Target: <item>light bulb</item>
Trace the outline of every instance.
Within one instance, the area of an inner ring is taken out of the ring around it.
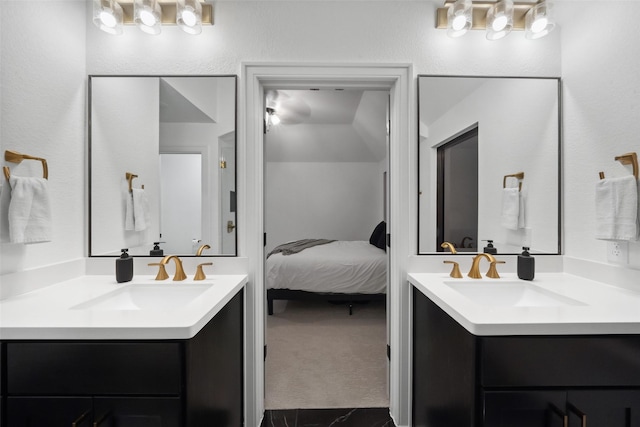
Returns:
[[[486,38],[489,40],[497,40],[502,38],[509,34],[513,28],[513,23],[514,5],[512,0],[502,0],[497,2],[488,9],[486,17]]]
[[[281,120],[275,113],[270,116],[270,120],[272,125],[276,125],[280,124]]]
[[[452,24],[452,28],[456,31],[459,31],[463,29],[466,24],[466,20],[465,16],[461,15],[454,17]]]
[[[134,21],[140,30],[146,33],[154,35],[160,34],[161,30],[161,26],[160,24],[162,12],[157,0],[134,0]]]
[[[525,17],[525,38],[530,39],[535,39],[543,37],[552,31],[555,26],[555,23],[552,15],[553,5],[546,1],[540,1],[528,11]]]
[[[506,26],[508,22],[508,18],[506,16],[502,15],[495,18],[492,24],[492,27],[494,31],[502,31]]]
[[[471,0],[457,0],[448,8],[447,15],[448,29],[447,34],[451,37],[458,37],[466,33],[471,28],[472,22],[472,4]]]
[[[539,33],[544,30],[547,27],[548,23],[548,19],[545,17],[541,17],[533,22],[531,26],[531,31],[535,33]]]
[[[140,19],[144,25],[149,26],[154,26],[157,22],[155,17],[151,12],[147,10],[144,10],[140,12]]]
[[[96,26],[107,33],[117,35],[122,34],[123,11],[120,5],[113,0],[94,0],[93,13],[93,21]]]
[[[197,23],[197,18],[194,12],[193,11],[189,9],[185,9],[182,13],[182,19],[184,23],[188,26],[192,27],[193,26]]]
[[[182,30],[190,34],[198,34],[201,32],[202,16],[202,7],[199,0],[177,0],[177,7],[176,22]]]

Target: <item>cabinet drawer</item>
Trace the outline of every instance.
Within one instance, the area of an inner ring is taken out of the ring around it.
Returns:
[[[7,395],[72,395],[93,394],[110,395],[119,394],[140,395],[144,394],[163,395],[176,395],[180,393],[182,380],[181,369],[181,348],[179,343],[138,343],[120,342],[98,343],[52,342],[22,343],[7,343],[6,364],[7,362]]]
[[[481,384],[486,387],[559,386],[565,387],[580,386],[640,386],[640,337],[636,335],[628,336],[570,336],[484,337],[480,338]]]

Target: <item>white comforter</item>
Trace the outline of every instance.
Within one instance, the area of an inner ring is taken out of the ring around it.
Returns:
[[[331,243],[308,248],[299,253],[285,256],[279,253],[270,256],[266,261],[266,284],[267,288],[299,290],[315,292],[354,293],[373,294],[386,292],[386,276],[387,256],[384,251],[372,245],[367,241],[336,241]]]

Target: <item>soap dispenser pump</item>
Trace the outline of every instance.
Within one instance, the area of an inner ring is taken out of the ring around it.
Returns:
[[[128,249],[122,249],[120,258],[116,259],[116,282],[121,283],[131,281],[133,276],[133,258],[128,255]]]
[[[493,245],[493,240],[485,240],[488,242],[487,246],[484,247],[483,251],[484,253],[493,254],[497,254],[497,247],[496,249]]]
[[[535,272],[535,258],[530,255],[528,247],[523,247],[523,252],[518,256],[517,265],[517,274],[520,279],[525,280],[533,280]]]
[[[165,242],[153,242],[154,246],[152,250],[150,250],[149,255],[152,256],[164,256],[164,252],[163,249],[160,248],[159,244]]]

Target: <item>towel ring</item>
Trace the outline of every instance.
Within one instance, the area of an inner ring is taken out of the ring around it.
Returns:
[[[638,180],[640,173],[639,169],[638,164],[637,154],[635,152],[632,152],[617,156],[614,159],[624,165],[632,165],[633,171],[633,176]],[[599,179],[605,179],[605,175],[603,171],[599,172]]]
[[[503,178],[503,188],[506,188],[506,181],[508,177],[513,177],[519,180],[519,190],[520,192],[522,188],[522,184],[521,180],[524,179],[525,174],[523,173],[525,172],[518,172],[518,173],[506,175]]]
[[[42,158],[19,153],[15,151],[9,150],[5,150],[5,161],[18,164],[25,160],[36,160],[42,162],[43,172],[43,178],[48,180],[48,167],[46,159]],[[3,172],[5,177],[8,181],[10,178],[10,170],[8,166],[3,166]]]

